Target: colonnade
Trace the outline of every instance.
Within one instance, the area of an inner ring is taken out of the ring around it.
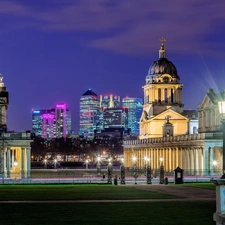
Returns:
[[[156,148],[125,148],[124,151],[125,167],[131,167],[134,163],[132,159],[136,155],[136,162],[135,162],[138,167],[143,167],[146,163],[144,159],[146,156],[150,159],[149,163],[152,170],[159,170],[160,165],[164,165],[165,172],[171,172],[178,167],[178,166],[186,171],[186,174],[192,175],[196,174],[203,175],[211,173],[209,172],[214,172],[215,169],[220,169],[221,154],[222,148],[220,147],[215,148],[215,145],[209,145],[205,144],[204,146],[194,147],[176,147],[170,148],[172,147]],[[213,164],[213,160],[216,160],[218,163],[217,168]]]
[[[3,177],[12,178],[29,178],[30,176],[31,164],[30,160],[30,156],[31,148],[29,147],[5,147],[0,149],[1,153],[1,164],[0,173]]]

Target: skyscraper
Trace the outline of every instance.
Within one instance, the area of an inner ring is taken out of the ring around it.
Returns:
[[[122,99],[122,103],[123,107],[127,108],[128,110],[128,128],[130,128],[132,134],[139,134],[139,122],[142,114],[142,110],[143,102],[141,98],[131,98],[127,97]]]
[[[109,95],[100,95],[100,107],[104,109],[105,108],[116,108],[120,107],[120,96],[115,95],[111,94]]]
[[[94,136],[94,130],[98,129],[102,129],[101,114],[100,102],[98,97],[96,93],[95,93],[90,89],[88,89],[80,98],[80,134],[85,136],[86,137],[93,138]]]
[[[103,121],[104,127],[105,129],[110,128],[128,128],[128,109],[126,108],[108,108],[103,110]]]
[[[65,138],[69,133],[70,135],[71,127],[71,112],[66,108],[66,104],[58,104],[57,103],[56,108],[53,108],[45,110],[37,110],[37,109],[32,111],[32,131],[36,134],[34,135],[39,136],[45,138],[58,138],[63,137]]]

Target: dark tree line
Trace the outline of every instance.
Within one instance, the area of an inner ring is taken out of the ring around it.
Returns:
[[[122,140],[114,138],[96,139],[91,140],[82,138],[68,138],[64,139],[64,138],[49,139],[49,140],[39,137],[35,137],[31,144],[31,148],[32,158],[34,161],[38,161],[44,158],[49,154],[53,159],[57,155],[61,155],[61,156],[65,162],[67,157],[72,155],[82,159],[89,155],[90,158],[94,158],[98,155],[106,154],[115,155],[123,154]]]

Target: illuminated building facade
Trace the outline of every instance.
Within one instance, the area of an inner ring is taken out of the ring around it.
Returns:
[[[88,89],[80,98],[80,131],[79,133],[85,137],[89,138],[93,138],[94,136],[94,130],[98,129],[102,129],[102,115],[100,105],[100,101],[96,93],[95,93],[90,89]]]
[[[71,112],[66,108],[66,104],[58,104],[57,103],[56,108],[52,108],[47,110],[33,110],[32,113],[32,130],[36,136],[39,136],[45,138],[54,138],[65,137],[70,134],[71,128]]]
[[[103,110],[103,127],[106,128],[123,128],[127,129],[128,127],[128,109],[126,108],[107,108]]]
[[[127,108],[128,110],[128,128],[132,129],[131,130],[131,134],[139,134],[139,122],[142,114],[142,110],[143,102],[141,98],[131,98],[127,97],[122,99],[122,103],[123,107]]]
[[[115,95],[111,94],[109,95],[100,95],[100,107],[104,109],[105,108],[116,108],[120,107],[120,96]]]

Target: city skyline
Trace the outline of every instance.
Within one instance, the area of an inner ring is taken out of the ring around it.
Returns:
[[[82,94],[90,87],[98,96],[102,93],[108,94],[112,93],[122,97],[130,97],[143,98],[143,86],[145,82],[145,78],[153,61],[158,60],[158,52],[160,45],[159,39],[164,36],[167,40],[165,44],[168,60],[172,61],[177,69],[183,86],[183,101],[185,109],[197,109],[197,105],[201,102],[208,88],[213,88],[217,93],[225,88],[223,77],[224,72],[225,48],[223,37],[225,31],[223,21],[225,17],[223,10],[225,3],[221,1],[214,2],[206,0],[187,0],[183,1],[171,0],[169,6],[167,1],[158,2],[145,0],[141,1],[131,1],[123,0],[119,1],[85,0],[73,2],[69,1],[58,1],[32,2],[24,0],[13,1],[9,0],[0,0],[0,17],[3,22],[0,26],[0,72],[3,76],[5,85],[9,93],[9,103],[7,123],[9,130],[31,130],[31,122],[32,108],[46,108],[59,102],[66,103],[72,114],[72,128],[78,133],[79,125],[79,100]]]

